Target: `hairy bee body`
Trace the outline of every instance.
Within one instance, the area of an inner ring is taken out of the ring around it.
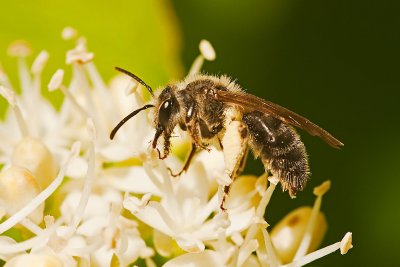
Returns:
[[[260,157],[264,165],[266,170],[269,170],[279,178],[284,189],[288,189],[291,196],[295,196],[298,191],[303,189],[309,176],[309,171],[307,155],[304,144],[301,141],[299,136],[292,127],[286,125],[279,120],[267,114],[255,111],[256,112],[246,113],[243,116],[243,122],[248,126],[250,138],[250,145],[255,155]]]
[[[221,140],[225,134],[228,110],[234,109],[234,120],[242,122],[246,130],[242,132],[240,138],[249,140],[249,146],[255,155],[260,157],[266,170],[279,178],[284,190],[289,190],[290,196],[295,196],[297,191],[302,190],[307,181],[309,173],[307,156],[304,145],[300,140],[299,136],[292,127],[286,125],[279,120],[262,112],[254,111],[247,112],[245,108],[235,105],[231,105],[218,100],[215,96],[219,91],[226,91],[241,92],[240,87],[225,77],[218,78],[213,76],[198,76],[195,78],[169,87],[161,93],[156,102],[155,124],[159,123],[160,112],[163,112],[162,106],[166,99],[170,99],[177,107],[173,115],[174,119],[168,120],[168,129],[164,133],[164,158],[169,152],[170,144],[169,139],[173,129],[177,123],[183,131],[188,131],[196,147],[205,148],[216,139]]]
[[[291,197],[295,196],[298,191],[303,189],[307,182],[309,175],[308,158],[305,147],[300,138],[292,126],[301,128],[313,135],[318,136],[333,147],[338,148],[343,144],[326,131],[303,117],[285,108],[273,103],[244,92],[240,86],[225,76],[218,77],[205,75],[192,76],[181,82],[170,84],[160,91],[159,95],[154,95],[152,89],[139,78],[133,74],[123,69],[116,68],[120,71],[130,76],[145,86],[153,96],[154,102],[134,111],[126,117],[115,127],[110,136],[111,140],[119,128],[129,119],[141,111],[148,108],[154,108],[154,127],[156,131],[151,146],[158,151],[161,160],[169,155],[171,145],[170,140],[173,131],[177,125],[184,131],[188,132],[192,140],[192,149],[184,166],[180,172],[174,176],[179,175],[189,167],[191,160],[198,149],[207,149],[210,144],[219,144],[224,151],[226,171],[232,181],[242,171],[247,155],[248,149],[252,150],[255,156],[261,158],[266,171],[270,172],[280,180],[283,190],[288,190]],[[160,136],[163,141],[163,153],[158,148]],[[229,193],[229,183],[224,188],[225,194]]]

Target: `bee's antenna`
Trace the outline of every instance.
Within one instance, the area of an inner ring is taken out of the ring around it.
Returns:
[[[137,114],[141,111],[155,106],[151,104],[148,104],[132,112],[119,122],[111,132],[110,135],[110,139],[112,140],[117,132],[121,127],[126,122],[131,118]]]
[[[148,85],[142,80],[134,74],[126,70],[119,67],[115,67],[116,70],[127,75],[131,77],[144,86],[145,86],[151,95],[153,97],[154,97],[154,93],[151,87]]]

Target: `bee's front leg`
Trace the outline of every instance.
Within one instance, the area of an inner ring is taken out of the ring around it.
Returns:
[[[187,159],[186,159],[185,163],[183,167],[178,173],[174,174],[170,168],[168,168],[169,173],[170,171],[171,176],[176,177],[180,176],[183,172],[186,172],[189,167],[192,160],[197,150],[197,147],[195,143],[192,143],[192,147]]]

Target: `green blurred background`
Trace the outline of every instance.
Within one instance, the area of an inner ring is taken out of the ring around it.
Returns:
[[[256,0],[238,1],[221,0],[183,1],[93,1],[2,1],[0,21],[0,62],[16,85],[16,62],[6,56],[7,46],[12,40],[22,38],[31,41],[35,55],[43,48],[50,52],[51,58],[44,74],[44,85],[58,67],[64,67],[64,52],[73,45],[60,39],[60,32],[64,26],[73,26],[88,38],[88,47],[95,52],[97,66],[104,77],[109,78],[114,74],[113,66],[118,65],[132,70],[155,87],[182,76],[198,53],[198,42],[203,38],[210,40],[217,51],[217,61],[206,64],[204,70],[211,74],[230,74],[249,92],[277,103],[303,115],[332,133],[346,144],[342,150],[334,150],[320,140],[300,131],[309,152],[312,176],[307,188],[294,200],[277,191],[267,211],[270,225],[275,223],[296,206],[313,203],[312,188],[326,179],[332,179],[332,189],[324,199],[323,208],[329,223],[328,233],[324,241],[325,245],[338,241],[348,231],[353,231],[354,249],[344,256],[336,253],[309,265],[312,266],[398,266],[397,252],[400,246],[400,198],[397,191],[400,187],[399,152],[400,124],[398,106],[400,98],[400,34],[399,1],[289,1],[285,0],[267,1]],[[262,167],[259,162],[253,160],[248,166],[248,172],[262,174]],[[57,103],[61,95],[54,93],[48,96]],[[4,110],[5,102],[0,99],[0,107]]]

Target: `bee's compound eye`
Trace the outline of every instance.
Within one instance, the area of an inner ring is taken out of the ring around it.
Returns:
[[[170,119],[170,118],[172,111],[172,102],[171,100],[167,100],[162,103],[160,108],[159,111],[159,123],[162,125],[167,125]]]

